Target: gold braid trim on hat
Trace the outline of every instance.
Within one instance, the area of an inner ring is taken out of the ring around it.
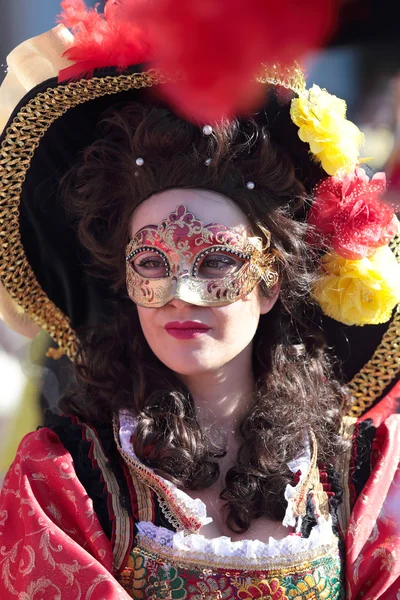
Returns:
[[[166,77],[154,69],[146,72],[80,80],[48,89],[38,94],[24,106],[20,110],[7,129],[0,150],[0,278],[8,293],[39,326],[46,330],[59,347],[60,352],[65,353],[70,359],[74,359],[78,348],[78,341],[69,319],[48,297],[42,289],[28,261],[22,244],[19,226],[19,206],[22,187],[33,156],[41,138],[54,122],[71,108],[102,96],[115,94],[124,91],[149,87],[166,81]]]

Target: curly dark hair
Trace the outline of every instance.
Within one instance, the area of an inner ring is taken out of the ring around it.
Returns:
[[[111,282],[115,299],[112,316],[82,336],[80,356],[76,366],[78,389],[62,398],[61,409],[92,423],[108,421],[121,409],[131,409],[139,418],[133,441],[136,454],[142,462],[183,489],[201,489],[212,485],[219,476],[219,458],[225,450],[213,445],[199,424],[190,392],[176,376],[155,357],[145,340],[139,324],[136,307],[128,298],[125,287],[124,249],[129,240],[128,227],[133,212],[140,203],[154,193],[173,188],[207,188],[229,197],[248,218],[256,234],[265,237],[266,229],[271,233],[273,250],[278,256],[281,285],[280,296],[273,309],[261,318],[253,346],[253,363],[257,383],[251,409],[240,425],[241,444],[235,465],[227,471],[222,495],[227,526],[234,532],[246,532],[253,520],[263,515],[281,521],[285,510],[284,489],[292,477],[287,464],[304,449],[306,423],[316,436],[320,461],[330,464],[343,446],[339,431],[346,400],[345,393],[334,376],[319,323],[317,310],[309,297],[309,291],[316,274],[312,253],[305,240],[306,227],[303,221],[307,193],[296,175],[292,160],[281,146],[270,139],[269,130],[249,118],[218,125],[211,136],[204,136],[200,128],[177,117],[164,108],[127,102],[103,116],[97,140],[87,148],[65,182],[66,204],[78,230],[81,243],[89,250],[96,273]],[[138,156],[146,158],[139,174],[135,161]],[[247,190],[245,183],[250,180],[257,182],[254,190]],[[212,157],[211,165],[205,166],[206,157]]]

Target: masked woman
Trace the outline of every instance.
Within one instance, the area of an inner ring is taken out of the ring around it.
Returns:
[[[51,354],[64,353],[74,360],[76,382],[60,399],[61,414],[49,414],[43,427],[23,439],[3,487],[0,514],[2,597],[39,598],[282,599],[397,598],[400,582],[399,501],[400,424],[396,411],[400,287],[396,215],[382,199],[384,177],[368,175],[358,164],[362,134],[345,117],[344,103],[315,86],[307,92],[300,72],[264,71],[265,108],[249,117],[197,125],[180,118],[157,98],[150,88],[164,85],[162,75],[136,66],[123,73],[110,70],[61,85],[58,80],[65,30],[62,26],[33,44],[47,72],[13,107],[1,139],[1,182],[3,251],[0,270],[6,291],[36,323],[48,331],[58,346]]]

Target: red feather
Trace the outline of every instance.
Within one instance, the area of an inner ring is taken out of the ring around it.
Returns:
[[[74,43],[65,53],[66,57],[76,64],[62,72],[61,77],[65,79],[72,77],[78,77],[85,73],[92,73],[94,69],[110,66],[116,67],[122,70],[132,65],[150,61],[152,53],[149,42],[149,37],[131,20],[126,20],[120,12],[122,3],[118,0],[108,0],[104,13],[99,13],[96,8],[87,8],[83,0],[62,0],[61,4],[62,12],[58,20],[74,32]]]
[[[157,57],[156,66],[168,72],[179,72],[183,77],[177,82],[160,86],[160,92],[184,117],[201,122],[213,122],[221,118],[244,113],[256,107],[265,88],[255,82],[255,75],[259,70],[261,63],[271,64],[277,62],[284,66],[302,58],[305,53],[321,45],[334,26],[333,6],[341,0],[225,0],[108,0],[104,15],[85,7],[83,0],[63,0],[61,21],[73,30],[76,42],[67,52],[68,58],[76,63],[75,74],[105,66],[127,67]]]

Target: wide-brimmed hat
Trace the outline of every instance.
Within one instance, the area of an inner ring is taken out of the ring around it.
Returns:
[[[48,332],[61,351],[73,359],[79,343],[77,332],[82,325],[93,323],[104,313],[104,304],[112,295],[105,282],[95,278],[87,269],[88,258],[66,216],[59,197],[59,181],[76,161],[80,152],[94,141],[98,123],[105,111],[115,104],[128,101],[151,103],[159,102],[153,91],[171,81],[171,77],[145,64],[133,65],[123,70],[111,66],[95,70],[90,74],[60,82],[59,74],[72,65],[64,53],[73,43],[73,36],[62,24],[53,30],[19,46],[9,57],[9,71],[0,91],[1,114],[0,126],[3,130],[0,139],[0,275],[2,283],[13,300],[41,327]],[[327,338],[342,362],[347,382],[355,399],[352,414],[358,417],[380,397],[399,378],[400,362],[400,312],[398,304],[390,320],[381,324],[359,326],[343,324],[327,316],[324,321]],[[265,86],[265,101],[256,118],[260,125],[267,125],[272,140],[285,146],[291,157],[299,178],[310,192],[326,174],[321,165],[310,153],[310,141],[299,138],[299,124],[295,122],[293,98],[306,94],[305,80],[299,68],[280,70],[275,66],[264,66],[259,75],[259,82]],[[399,237],[391,240],[392,251],[400,261]]]

